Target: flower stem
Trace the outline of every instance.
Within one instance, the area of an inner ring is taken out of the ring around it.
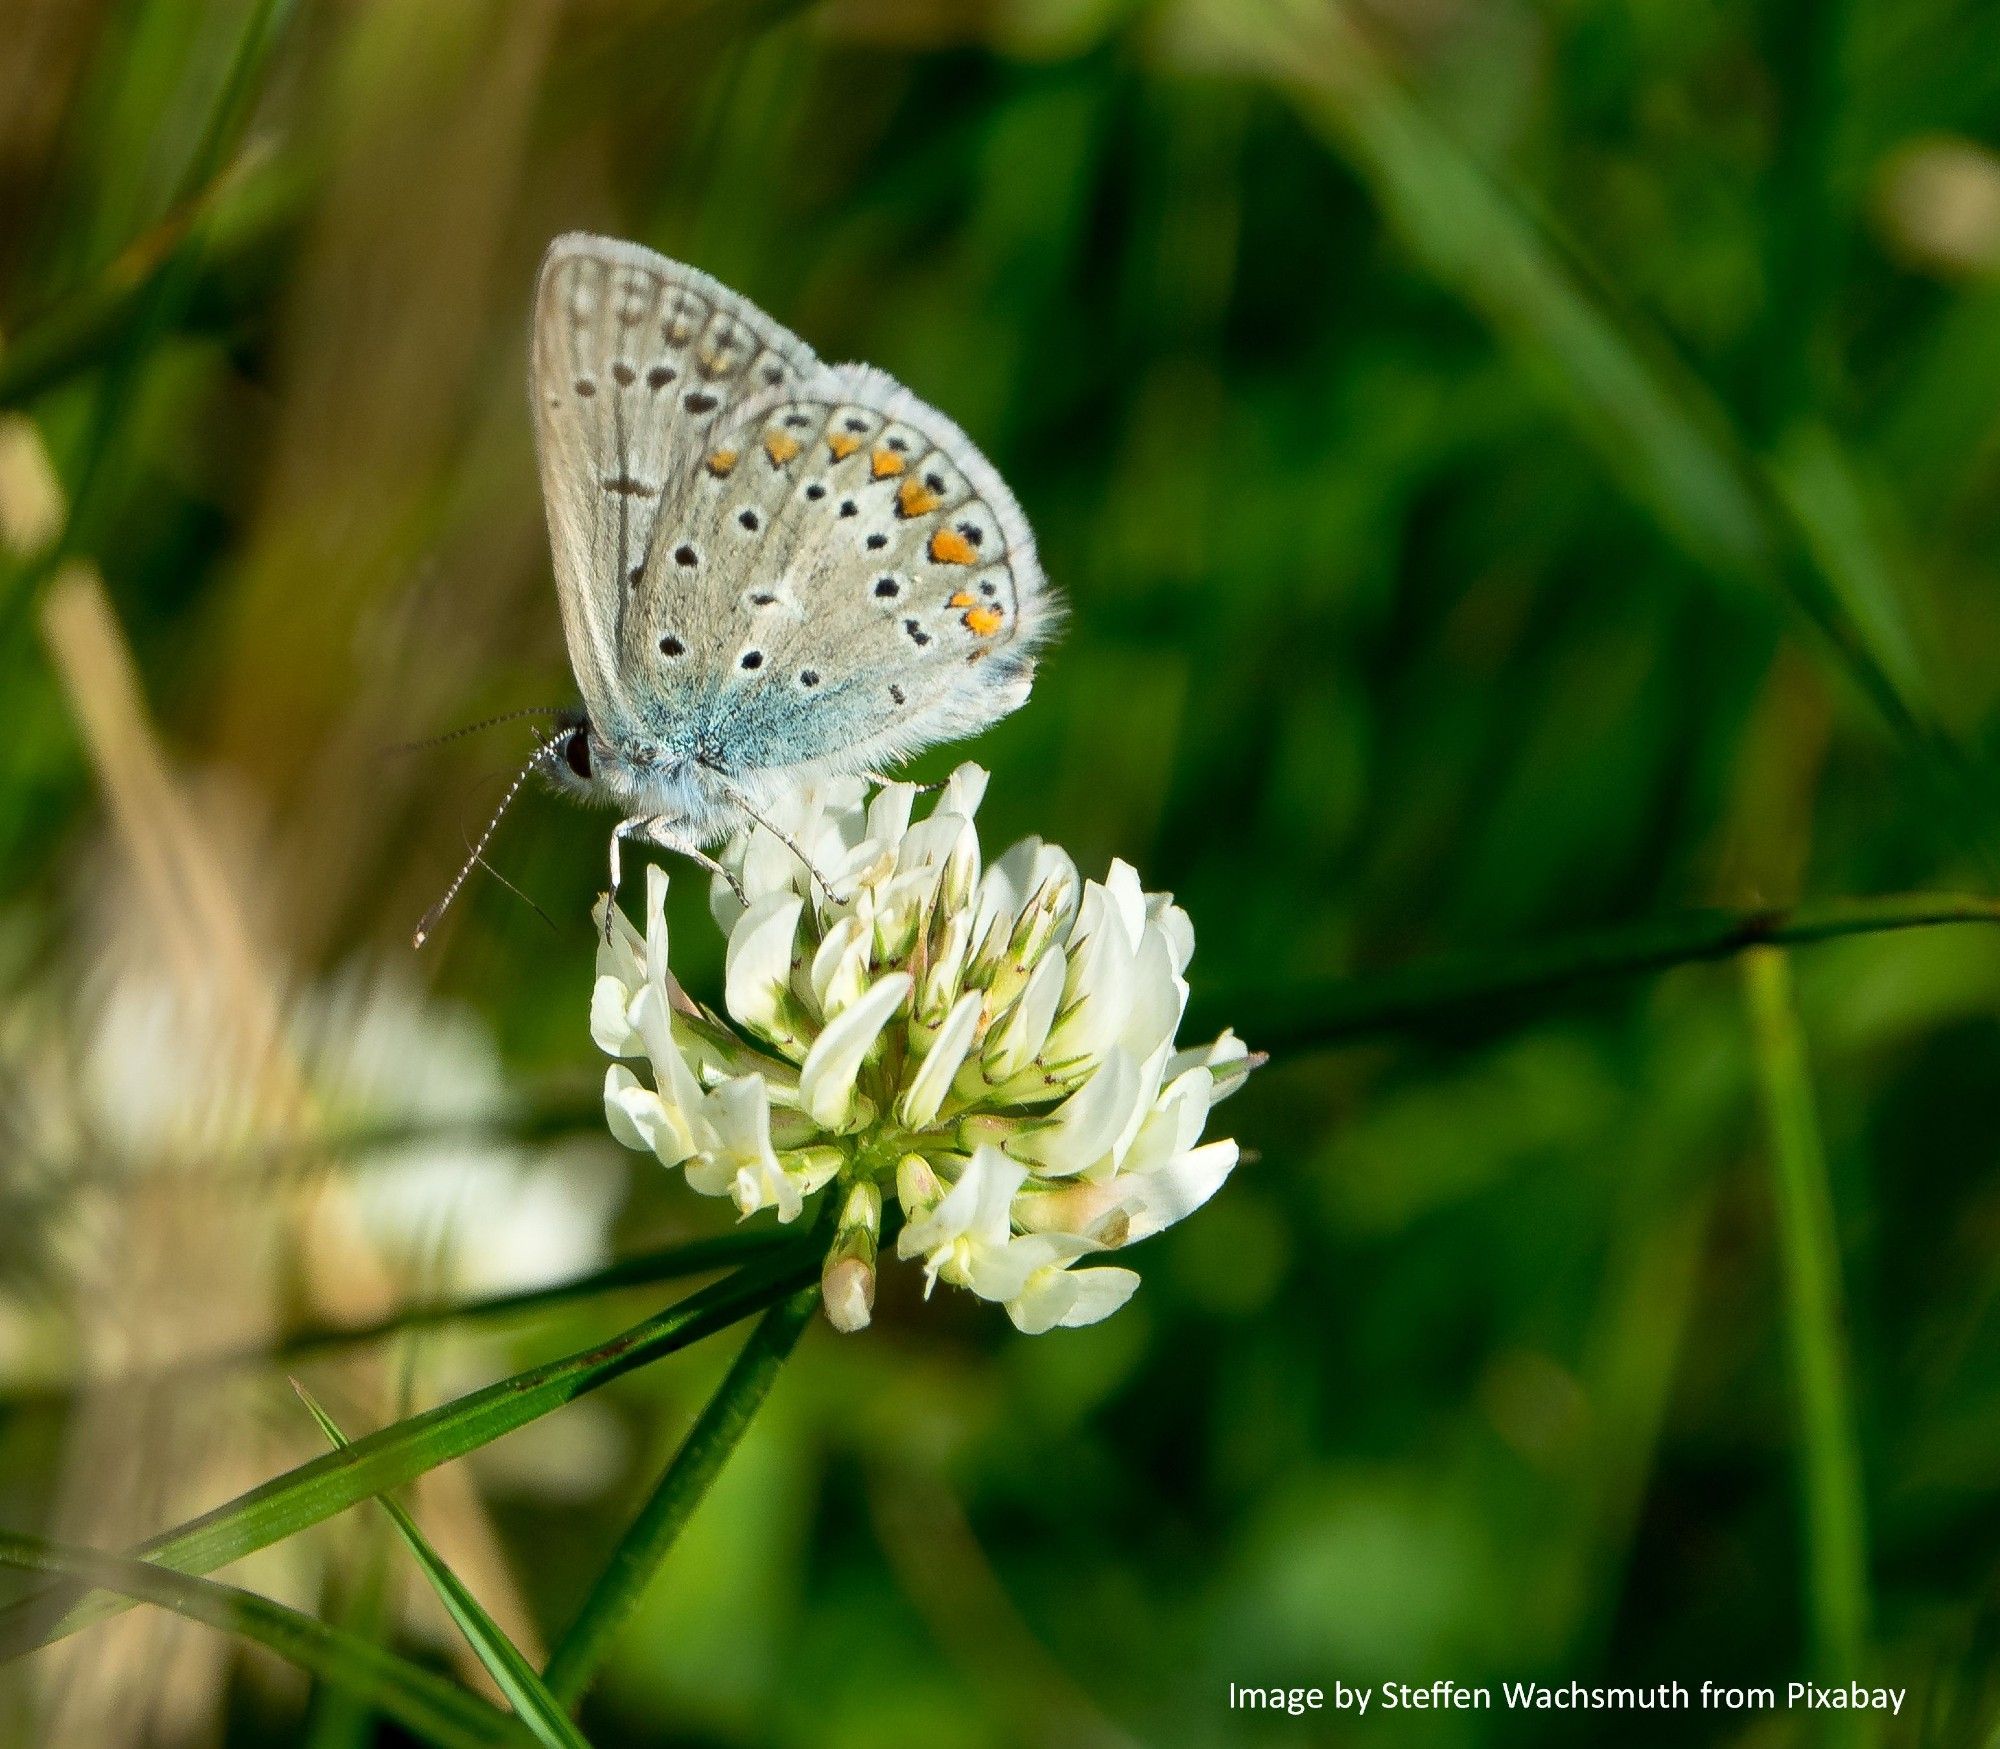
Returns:
[[[1782,952],[1767,948],[1752,951],[1744,960],[1746,991],[1770,1143],[1788,1336],[1799,1409],[1809,1604],[1816,1659],[1828,1680],[1861,1679],[1866,1637],[1866,1555],[1862,1488],[1846,1374],[1838,1247],[1826,1164],[1788,964]],[[1849,1715],[1844,1742],[1861,1743],[1873,1737],[1860,1713]]]
[[[586,1690],[683,1527],[742,1438],[820,1301],[818,1284],[792,1294],[767,1311],[745,1343],[616,1549],[566,1634],[551,1655],[545,1675],[548,1689],[572,1706]]]

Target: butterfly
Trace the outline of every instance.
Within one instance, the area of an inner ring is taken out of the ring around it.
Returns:
[[[584,704],[529,762],[572,791],[620,810],[610,849],[613,893],[625,837],[680,853],[715,871],[707,850],[823,776],[878,773],[922,748],[974,734],[1021,706],[1059,612],[1021,508],[994,468],[951,420],[874,367],[823,364],[804,341],[708,274],[632,243],[574,232],[553,241],[539,269],[529,377],[541,481],[568,657]],[[417,935],[420,942],[483,851],[484,839]]]

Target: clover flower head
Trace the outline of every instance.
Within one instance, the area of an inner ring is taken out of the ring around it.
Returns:
[[[709,907],[727,936],[723,1016],[691,1000],[669,972],[665,871],[648,868],[644,933],[604,900],[592,1034],[614,1062],[604,1084],[608,1123],[618,1140],[681,1169],[696,1192],[730,1196],[744,1218],[768,1207],[790,1223],[815,1193],[836,1181],[841,1201],[821,1284],[829,1321],[849,1331],[870,1321],[884,1197],[901,1204],[897,1256],[921,1264],[928,1292],[939,1280],[1001,1304],[1024,1332],[1094,1323],[1125,1303],[1140,1278],[1101,1257],[1173,1224],[1211,1197],[1238,1162],[1234,1141],[1201,1141],[1211,1106],[1237,1088],[1256,1061],[1231,1032],[1190,1050],[1176,1047],[1194,938],[1188,916],[1117,861],[1102,882],[1084,881],[1063,851],[1029,838],[986,866],[975,823],[987,773],[962,764],[919,820],[917,786],[837,778],[802,793],[722,849]]]

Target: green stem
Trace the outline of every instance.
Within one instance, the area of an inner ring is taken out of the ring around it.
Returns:
[[[141,1546],[137,1554],[184,1572],[206,1573],[334,1515],[359,1501],[408,1483],[431,1469],[775,1303],[817,1278],[821,1248],[815,1235],[805,1235],[784,1251],[748,1266],[594,1348],[534,1368],[371,1434],[342,1450],[318,1457]],[[65,1636],[126,1606],[119,1599],[59,1587],[0,1609],[0,1659],[9,1659]]]
[[[797,1292],[771,1308],[751,1334],[619,1544],[570,1627],[550,1657],[545,1676],[548,1688],[570,1706],[582,1697],[672,1545],[747,1430],[820,1301],[817,1285]]]
[[[1203,1002],[1188,1024],[1190,1037],[1212,1031],[1224,1016],[1259,1015],[1252,1043],[1274,1053],[1329,1047],[1385,1036],[1464,1026],[1476,1018],[1547,1006],[1589,986],[1738,955],[1761,946],[1799,946],[1846,937],[1946,925],[2000,923],[2000,901],[1980,896],[1920,894],[1834,901],[1788,909],[1702,912],[1499,953],[1443,959],[1367,977],[1327,982],[1258,996],[1237,992]]]
[[[1788,1339],[1800,1420],[1800,1458],[1807,1552],[1807,1586],[1816,1664],[1826,1679],[1844,1682],[1861,1678],[1867,1629],[1866,1554],[1862,1485],[1846,1371],[1838,1243],[1831,1194],[1802,1030],[1796,1012],[1788,962],[1782,953],[1766,949],[1745,958],[1746,995],[1769,1138]],[[1859,1744],[1874,1736],[1863,1715],[1846,1715],[1838,1740]]]

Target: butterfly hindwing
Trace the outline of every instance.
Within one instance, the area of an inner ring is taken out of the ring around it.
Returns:
[[[639,614],[628,620],[620,659],[635,677],[651,669],[659,678],[635,689],[694,700],[700,754],[735,772],[804,768],[875,769],[924,745],[973,732],[1012,710],[1026,696],[1034,650],[1053,616],[1031,536],[1014,498],[959,428],[880,372],[852,365],[768,389],[723,420],[706,452],[683,463],[685,492],[670,492],[674,529],[662,535]]]

